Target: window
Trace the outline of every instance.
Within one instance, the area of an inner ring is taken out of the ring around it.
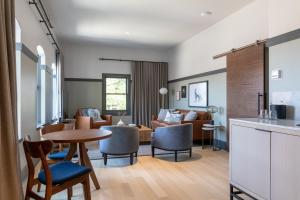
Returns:
[[[18,139],[20,139],[22,138],[21,127],[21,89],[21,50],[20,48],[16,48],[16,73],[17,91],[17,125],[18,135]],[[20,46],[21,44],[21,29],[19,24],[17,20],[15,20],[15,34],[16,46]]]
[[[57,91],[58,95],[57,100],[58,114],[58,118],[61,118],[62,116],[62,92],[61,90],[62,86],[61,69],[61,62],[60,55],[58,54],[56,54],[56,66],[57,70],[56,68],[57,74],[56,73],[57,83]]]
[[[114,74],[104,74],[102,75],[103,81],[103,110],[106,114],[110,114],[117,115],[121,113],[119,112],[126,112],[126,114],[130,114],[130,75]]]
[[[37,98],[37,125],[38,127],[44,124],[45,124],[46,112],[46,69],[46,59],[45,54],[43,48],[39,45],[38,47],[37,45],[38,58],[39,56],[38,65],[38,75]]]
[[[58,113],[58,97],[59,99],[58,92],[58,85],[57,72],[57,68],[55,64],[53,62],[52,67],[52,92],[53,96],[52,94],[53,99],[52,114],[52,120],[57,120],[59,118]]]

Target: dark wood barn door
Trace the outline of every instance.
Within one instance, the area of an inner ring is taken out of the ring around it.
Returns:
[[[265,92],[265,44],[257,44],[238,51],[231,53],[227,55],[227,119],[234,118],[238,118],[257,117],[259,113],[259,103],[261,108],[265,107],[264,106],[264,97],[262,96]],[[229,132],[228,130],[227,139],[227,143],[229,146]]]

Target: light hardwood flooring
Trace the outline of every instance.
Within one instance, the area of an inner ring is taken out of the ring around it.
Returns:
[[[108,160],[108,167],[103,167],[103,160],[92,161],[101,186],[101,190],[96,190],[91,182],[92,195],[92,199],[115,200],[152,200],[156,199],[161,200],[185,200],[189,199],[206,200],[225,200],[229,199],[228,168],[228,153],[224,151],[212,151],[210,148],[203,150],[199,147],[193,148],[193,155],[192,159],[187,159],[188,155],[181,154],[179,158],[180,162],[173,162],[173,155],[165,155],[154,158],[147,156],[138,157],[138,161],[133,166],[118,166],[115,159]],[[82,187],[79,185],[74,187],[74,197],[71,199],[82,199]],[[66,199],[66,192],[55,195],[52,199],[58,200],[62,199]],[[113,166],[109,166],[109,162],[114,162]]]

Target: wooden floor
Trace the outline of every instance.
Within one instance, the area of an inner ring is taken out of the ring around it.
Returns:
[[[185,200],[189,199],[206,200],[225,200],[229,199],[228,170],[228,153],[223,151],[213,151],[209,148],[204,150],[198,147],[193,149],[193,158],[188,160],[186,155],[180,155],[181,162],[173,163],[173,155],[163,156],[158,156],[156,159],[149,156],[143,156],[139,157],[137,162],[133,166],[113,167],[109,166],[103,167],[103,160],[93,161],[94,167],[101,186],[101,190],[95,190],[92,184],[92,199],[115,200],[150,200],[154,199],[165,200]],[[82,199],[82,187],[79,185],[74,188],[74,199]],[[53,199],[58,200],[66,198],[66,192],[55,195]]]

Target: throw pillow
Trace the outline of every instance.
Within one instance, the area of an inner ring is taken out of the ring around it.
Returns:
[[[178,123],[182,120],[183,116],[182,114],[175,114],[168,112],[167,113],[166,117],[164,121],[171,123]]]
[[[97,109],[89,109],[88,112],[88,116],[92,117],[94,119],[92,120],[98,121],[99,120],[103,120],[101,118],[100,111]]]
[[[161,109],[158,115],[158,116],[157,120],[161,121],[165,121],[164,120],[166,117],[167,113],[169,109]]]
[[[197,112],[193,111],[189,111],[184,118],[184,121],[193,121],[197,119]]]
[[[90,109],[82,108],[84,109],[80,109],[80,112],[82,116],[89,116],[88,111]]]

